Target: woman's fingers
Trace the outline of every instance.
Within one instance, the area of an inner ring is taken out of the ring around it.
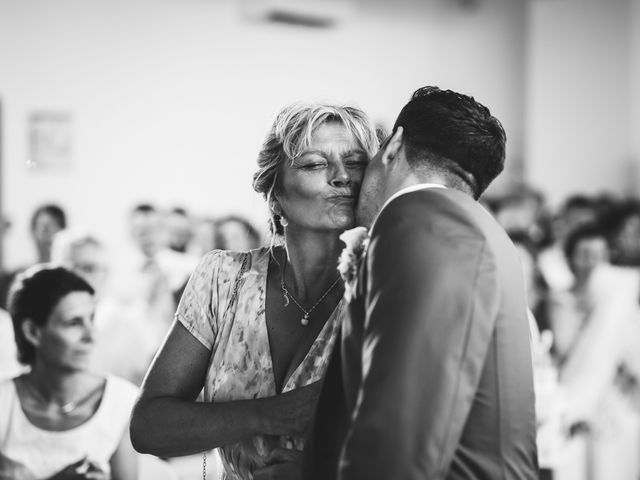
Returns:
[[[303,433],[306,429],[315,411],[322,384],[319,380],[309,385],[305,386],[277,395],[259,400],[258,408],[259,416],[263,421],[263,433],[271,435],[286,435]]]
[[[271,465],[281,463],[298,461],[301,457],[301,452],[296,450],[292,450],[281,448],[276,448],[272,450],[266,460],[267,465]]]
[[[253,480],[300,480],[302,475],[301,458],[301,452],[277,448],[269,456],[268,461],[272,461],[276,462],[253,472]]]

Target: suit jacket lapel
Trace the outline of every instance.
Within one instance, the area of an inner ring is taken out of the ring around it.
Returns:
[[[365,252],[358,268],[354,295],[349,304],[349,313],[342,325],[342,338],[341,347],[343,379],[346,405],[350,415],[353,410],[357,399],[357,394],[361,379],[361,357],[363,333],[364,333],[366,282],[367,274],[366,270],[367,252]]]

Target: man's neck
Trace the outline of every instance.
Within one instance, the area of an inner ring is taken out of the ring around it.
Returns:
[[[385,198],[383,203],[385,202],[395,194],[406,188],[422,184],[433,184],[437,185],[448,186],[448,183],[445,178],[437,174],[421,174],[411,171],[402,176],[397,176],[398,180],[389,179],[385,189]]]

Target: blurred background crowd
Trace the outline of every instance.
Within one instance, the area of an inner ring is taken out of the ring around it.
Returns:
[[[539,453],[541,466],[547,478],[636,478],[640,469],[640,198],[579,194],[568,196],[558,209],[550,208],[542,192],[524,185],[510,193],[483,197],[482,203],[504,227],[519,250],[527,283],[534,335],[534,358],[539,421]],[[170,324],[182,291],[200,256],[213,249],[247,250],[271,242],[268,232],[241,216],[233,213],[217,218],[191,216],[182,206],[162,210],[149,203],[133,206],[127,215],[129,246],[116,257],[110,254],[103,240],[68,218],[62,205],[45,203],[36,209],[30,219],[33,260],[17,269],[3,270],[0,277],[2,308],[6,308],[6,293],[16,274],[33,264],[45,262],[66,267],[86,280],[95,289],[97,300],[92,367],[127,379],[139,385]],[[0,376],[7,378],[26,369],[17,362],[10,315],[0,309]],[[189,465],[192,475],[202,459],[198,457]]]
[[[163,212],[149,203],[133,206],[127,220],[130,234],[130,246],[116,258],[110,256],[102,239],[82,227],[69,224],[64,208],[56,204],[45,204],[36,209],[31,219],[31,232],[35,256],[32,262],[0,273],[0,307],[6,310],[10,287],[19,273],[36,264],[49,263],[65,267],[84,278],[95,289],[99,304],[95,320],[99,341],[94,355],[97,368],[122,376],[139,385],[152,358],[164,337],[188,279],[201,256],[214,249],[249,250],[262,245],[261,232],[242,216],[230,215],[224,217],[199,219],[192,218],[185,209],[178,207]],[[6,375],[18,369],[12,335],[3,335],[3,360],[0,364],[0,374]]]
[[[431,84],[473,95],[503,122],[508,137],[506,170],[481,201],[504,227],[521,252],[531,310],[538,419],[538,446],[542,477],[560,480],[640,479],[640,49],[640,0],[260,0],[32,1],[0,0],[0,381],[25,369],[17,360],[11,319],[6,311],[8,289],[18,273],[35,263],[48,262],[66,267],[86,280],[97,292],[92,368],[119,376],[139,385],[168,327],[189,275],[202,254],[215,248],[246,250],[269,242],[266,205],[250,188],[256,155],[276,111],[295,100],[332,100],[356,105],[366,111],[385,132],[415,87]],[[202,457],[187,459],[160,459],[140,478],[202,478]],[[210,457],[209,478],[215,478],[215,457]]]

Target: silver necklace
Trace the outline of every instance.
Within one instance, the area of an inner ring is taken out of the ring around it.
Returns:
[[[64,415],[68,415],[73,412],[76,408],[87,401],[96,393],[97,389],[93,389],[86,395],[76,400],[73,400],[61,405],[55,402],[52,402],[46,399],[44,395],[29,381],[26,381],[31,391],[37,396],[39,401],[44,404],[48,404],[53,403],[60,411]]]
[[[288,307],[290,299],[303,313],[303,316],[300,321],[302,326],[307,326],[309,323],[309,317],[310,315],[336,286],[341,279],[340,274],[316,302],[309,310],[305,309],[288,290],[284,281],[284,273],[286,266],[286,261],[282,270],[281,283],[281,287],[284,299],[284,306]]]

